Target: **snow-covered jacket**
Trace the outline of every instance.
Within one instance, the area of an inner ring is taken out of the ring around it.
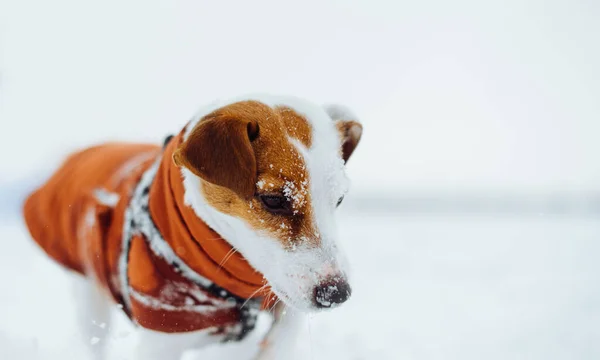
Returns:
[[[184,189],[181,171],[172,160],[172,154],[183,139],[180,133],[162,147],[146,144],[111,143],[89,148],[70,156],[62,166],[47,182],[28,197],[24,205],[24,217],[32,237],[49,256],[64,266],[94,279],[124,310],[134,322],[148,329],[165,332],[183,332],[211,328],[230,337],[240,338],[254,326],[257,310],[273,302],[274,297],[267,287],[261,289],[266,283],[262,274],[258,272],[222,238],[199,219],[191,208],[184,204]]]

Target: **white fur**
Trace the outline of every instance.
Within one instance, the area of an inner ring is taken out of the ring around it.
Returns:
[[[277,360],[283,357],[289,360],[294,359],[294,354],[296,354],[296,338],[302,326],[308,318],[302,314],[280,303],[274,310],[274,320],[273,325],[265,336],[262,349],[258,355],[257,360]]]
[[[336,121],[340,120],[344,120],[346,121],[351,120],[358,121],[358,117],[354,114],[352,110],[347,107],[343,105],[337,104],[324,104],[323,107],[332,120]]]

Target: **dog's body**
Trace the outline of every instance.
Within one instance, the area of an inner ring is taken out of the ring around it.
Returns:
[[[322,108],[294,98],[275,98],[263,96],[210,105],[194,117],[180,133],[167,141],[163,147],[138,144],[105,144],[72,155],[49,181],[27,199],[24,209],[25,218],[33,238],[55,261],[90,278],[78,296],[86,336],[100,339],[105,332],[90,322],[107,323],[110,303],[118,303],[134,323],[140,326],[141,337],[136,356],[140,359],[180,359],[184,351],[214,342],[241,340],[253,329],[259,310],[273,310],[275,320],[263,343],[259,359],[289,358],[275,354],[278,348],[289,352],[301,312],[333,307],[345,301],[350,294],[345,265],[336,241],[333,213],[348,188],[343,166],[361,138],[362,128],[348,111],[340,107]],[[96,355],[102,356],[101,346],[96,346]]]

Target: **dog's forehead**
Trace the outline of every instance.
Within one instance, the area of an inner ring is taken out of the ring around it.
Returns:
[[[258,101],[269,106],[278,116],[282,123],[277,125],[286,132],[286,137],[282,144],[273,144],[275,149],[279,150],[278,159],[282,168],[284,172],[286,166],[291,166],[297,175],[303,172],[298,170],[298,165],[302,168],[316,185],[327,186],[339,186],[344,192],[345,178],[343,162],[340,156],[341,142],[340,135],[334,122],[323,107],[299,98],[291,97],[256,96],[249,99]]]
[[[282,178],[299,183],[310,177],[312,191],[322,193],[335,186],[336,193],[344,193],[347,186],[343,163],[341,159],[341,139],[334,122],[323,107],[300,98],[288,96],[276,96],[264,94],[253,94],[215,102],[203,108],[195,115],[186,128],[185,133],[186,138],[198,122],[207,115],[215,111],[245,102],[249,108],[244,113],[256,111],[262,115],[254,119],[259,123],[261,136],[257,139],[260,143],[257,153],[257,162],[258,170],[264,181],[276,178]]]
[[[253,101],[269,106],[272,111],[276,111],[292,124],[301,124],[296,120],[303,119],[314,137],[318,137],[320,141],[326,140],[330,145],[335,144],[338,140],[338,135],[336,135],[334,123],[323,107],[300,98],[288,96],[277,96],[261,94],[255,95],[247,95],[225,100],[218,100],[203,107],[196,113],[186,127],[185,134],[186,139],[197,123],[207,115],[219,109],[241,102]],[[262,122],[269,121],[266,117]]]

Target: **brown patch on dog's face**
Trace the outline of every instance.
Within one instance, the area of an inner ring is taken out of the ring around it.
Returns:
[[[218,118],[235,119],[243,124],[255,122],[258,126],[258,135],[249,143],[253,151],[253,159],[256,165],[256,174],[252,178],[255,194],[250,197],[240,196],[239,192],[231,188],[204,178],[201,184],[201,190],[208,204],[223,213],[242,219],[256,231],[264,231],[281,242],[285,249],[291,250],[298,246],[320,246],[320,235],[314,223],[312,211],[309,177],[304,158],[294,144],[295,140],[308,149],[311,145],[312,139],[311,126],[305,118],[290,108],[281,106],[274,109],[264,104],[254,101],[243,101],[226,106],[208,115],[196,125],[189,138],[193,141],[195,132],[205,121]],[[276,196],[289,200],[290,210],[286,215],[274,213],[265,206],[262,197]],[[225,162],[218,173],[237,172],[237,168],[229,165],[235,162]],[[197,151],[214,151],[210,148],[204,149],[200,142],[189,146]],[[236,134],[233,136],[247,136]]]
[[[310,148],[312,143],[312,133],[310,125],[304,117],[300,115],[292,109],[288,107],[283,106],[279,106],[274,110],[280,115],[283,125],[286,129],[289,136],[301,142],[306,148]]]

